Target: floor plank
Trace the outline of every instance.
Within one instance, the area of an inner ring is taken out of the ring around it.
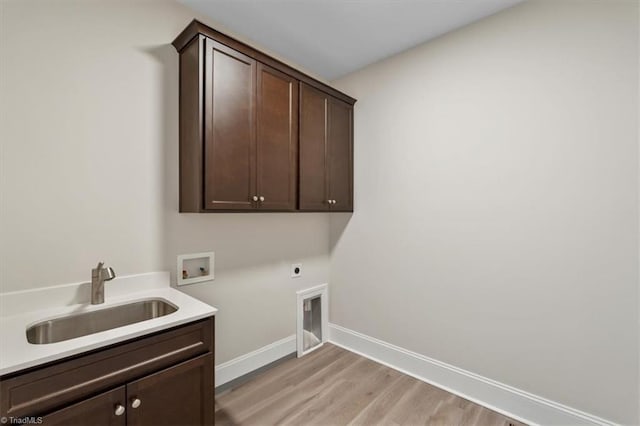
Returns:
[[[403,425],[518,426],[525,425],[452,394],[331,344],[326,343],[323,347],[301,358],[288,360],[258,375],[254,378],[216,396],[216,426],[314,425],[323,426],[359,425],[364,426],[374,425],[395,426]]]

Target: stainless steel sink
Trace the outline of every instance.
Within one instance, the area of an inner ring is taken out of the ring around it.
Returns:
[[[39,322],[28,328],[26,334],[28,342],[34,344],[45,344],[59,342],[95,333],[168,315],[178,310],[176,306],[163,299],[147,299],[140,301],[79,314],[75,314]]]

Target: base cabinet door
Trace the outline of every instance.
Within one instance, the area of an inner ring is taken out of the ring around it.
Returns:
[[[206,354],[130,383],[126,386],[127,400],[127,426],[167,426],[214,425],[214,389],[213,354]]]
[[[83,426],[87,425],[100,426],[125,426],[126,422],[126,399],[125,386],[120,387],[53,412],[46,415],[42,418],[42,424],[48,426]]]

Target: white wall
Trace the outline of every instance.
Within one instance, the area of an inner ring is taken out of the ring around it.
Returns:
[[[170,43],[195,15],[189,9],[171,1],[4,1],[0,1],[0,256],[0,292],[90,280],[90,269],[103,259],[120,275],[160,270],[175,270],[176,254],[213,250],[216,254],[216,282],[181,288],[220,309],[216,326],[217,364],[295,333],[295,290],[328,281],[328,215],[316,214],[177,214],[178,96],[178,55]],[[303,277],[293,280],[289,277],[289,264],[300,261],[304,264]]]
[[[337,80],[336,86],[358,99],[355,110],[355,214],[331,217],[331,322],[596,415],[619,422],[638,424],[638,3],[634,1],[531,1]]]

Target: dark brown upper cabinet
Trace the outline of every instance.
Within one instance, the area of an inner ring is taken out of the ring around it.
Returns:
[[[354,99],[273,58],[194,20],[172,43],[180,55],[180,116],[179,120],[180,212],[307,211],[352,211],[353,123],[352,115]],[[314,99],[311,93],[320,95],[321,99]]]
[[[311,86],[301,83],[300,144],[300,190],[299,209],[306,211],[353,211],[353,106]]]

